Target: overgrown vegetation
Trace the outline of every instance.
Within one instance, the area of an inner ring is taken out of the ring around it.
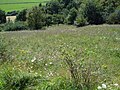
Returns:
[[[29,28],[34,30],[39,29],[40,29],[44,26],[45,18],[44,20],[44,15],[39,7],[33,7],[32,10],[31,9],[28,13],[27,21],[28,25]]]
[[[0,73],[0,83],[1,81],[0,85],[0,89],[3,90],[9,90],[7,89],[16,90],[24,90],[30,87],[34,86],[39,82],[37,81],[38,77],[34,76],[35,75],[30,75],[20,71],[21,70],[9,67],[5,67],[0,71],[3,73]],[[40,79],[40,77],[38,78]]]
[[[120,9],[116,9],[115,12],[114,12],[109,15],[107,23],[112,24],[120,24]]]
[[[5,11],[0,10],[0,31],[8,31],[29,30],[27,29],[33,30],[37,30],[41,29],[46,26],[48,27],[46,31],[33,31],[11,32],[0,32],[0,90],[9,90],[7,89],[14,90],[101,90],[120,90],[120,61],[119,63],[120,57],[120,25],[98,25],[103,23],[114,24],[120,24],[120,0],[54,0],[47,2],[44,6],[40,3],[39,5],[34,7],[30,9],[25,9],[19,12],[14,22],[9,19],[6,21]],[[75,28],[78,27],[82,27],[83,28]],[[91,26],[87,26],[88,25],[93,25]],[[62,25],[67,24],[69,25]],[[86,26],[86,27],[81,26]]]
[[[0,89],[6,90],[5,89],[7,88],[17,90],[37,90],[35,89],[42,90],[96,90],[100,88],[108,90],[119,90],[120,88],[120,76],[119,78],[120,70],[120,64],[119,60],[120,56],[120,49],[119,51],[120,45],[119,46],[120,42],[119,43],[120,38],[119,25],[108,25],[88,26],[80,28],[77,28],[73,26],[59,25],[60,26],[57,25],[53,27],[49,27],[48,30],[44,31],[34,31],[12,32],[1,32],[0,35],[3,38],[0,44],[2,47],[1,52],[5,54],[5,58],[7,54],[8,55],[10,56],[6,58],[8,60],[0,64]]]
[[[26,15],[27,13],[27,9],[23,9],[25,10],[20,11],[16,17],[16,21],[26,21],[27,17]]]
[[[4,11],[0,10],[0,24],[7,22],[6,21],[6,16]]]
[[[6,61],[7,61],[8,55],[7,49],[7,45],[3,36],[1,34],[0,39],[0,64]]]
[[[24,22],[19,22],[21,21],[14,22],[10,21],[10,22],[5,23],[2,28],[4,32],[5,31],[16,31],[23,30],[27,30],[28,28],[27,24]]]

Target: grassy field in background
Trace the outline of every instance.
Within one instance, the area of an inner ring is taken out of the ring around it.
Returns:
[[[0,3],[0,9],[5,10],[7,13],[9,11],[20,10],[33,7],[34,6],[39,5],[39,3],[42,3],[43,5],[47,2],[45,1],[50,1],[48,0],[1,0]]]
[[[8,43],[7,49],[10,55],[11,56],[7,60],[12,59],[12,61],[8,63],[4,63],[0,66],[1,71],[1,76],[5,69],[5,68],[9,68],[7,69],[11,71],[17,70],[23,73],[31,74],[36,75],[47,78],[47,80],[50,80],[50,85],[54,84],[54,79],[53,81],[51,80],[61,76],[69,78],[70,77],[70,73],[68,67],[64,62],[61,57],[61,49],[65,50],[69,52],[71,49],[75,48],[75,52],[78,53],[78,62],[74,56],[75,61],[82,64],[83,60],[86,66],[88,62],[89,62],[93,64],[91,67],[93,71],[96,64],[97,70],[92,72],[93,74],[98,73],[99,79],[95,79],[96,82],[101,83],[99,84],[104,83],[108,86],[113,84],[116,83],[120,84],[120,25],[108,25],[88,26],[80,28],[77,28],[73,26],[61,25],[57,26],[53,26],[46,29],[48,30],[36,31],[24,31],[6,32],[0,33],[5,39],[5,43]],[[120,90],[118,89],[105,89],[108,90]],[[94,79],[92,78],[91,78],[93,83]],[[59,89],[55,89],[57,90],[61,90],[60,87]],[[49,90],[47,89],[43,89],[44,90]],[[42,89],[38,89],[38,90],[42,90]]]

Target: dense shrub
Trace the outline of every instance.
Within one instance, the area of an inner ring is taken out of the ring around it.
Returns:
[[[65,17],[67,17],[68,13],[69,15],[69,10],[65,8],[65,9],[62,10],[61,14]]]
[[[78,15],[78,13],[81,13],[81,11],[79,11],[79,8],[84,8],[84,16],[86,19],[89,25],[90,24],[102,24],[106,22],[107,18],[109,15],[110,14],[120,5],[120,1],[118,0],[99,0],[101,1],[95,0],[81,0],[83,1],[79,0],[54,0],[52,1],[47,3],[45,7],[44,6],[45,10],[46,15],[47,14],[52,14],[50,15],[57,14],[62,14],[64,16],[64,20],[67,24],[71,24],[73,25],[76,18],[76,17],[80,17]],[[77,18],[77,21],[81,21],[81,20]],[[83,18],[82,19],[83,21]]]
[[[16,22],[12,23],[14,22],[9,22],[5,24],[3,28],[5,32],[6,31],[13,31],[24,30],[28,29],[27,24],[23,22],[18,21],[20,22]]]
[[[106,20],[109,15],[110,14],[114,12],[116,8],[120,5],[120,0],[100,0],[99,3],[101,4],[101,8],[103,8],[103,13],[105,20]]]
[[[0,32],[3,31],[4,24],[0,24]]]
[[[64,16],[59,14],[55,14],[53,15],[47,14],[45,18],[45,26],[49,26],[53,24],[63,24],[64,22]]]
[[[74,7],[76,9],[78,9],[80,5],[80,1],[75,0],[77,1],[73,0],[71,0],[69,4],[68,4],[66,8],[69,10],[73,8]]]
[[[61,7],[60,3],[56,0],[55,0],[48,2],[46,5],[46,12],[49,14],[57,14],[61,11]]]
[[[7,14],[5,15],[9,16],[13,16],[17,15],[19,11],[10,11],[12,12],[7,12]]]
[[[70,0],[59,0],[60,2],[60,3],[64,4],[64,7],[68,7],[66,6],[72,1]]]
[[[74,23],[77,27],[84,26],[85,26],[87,21],[86,20],[83,15],[79,15],[78,17],[77,15],[75,22]]]
[[[85,13],[85,17],[86,17],[88,22],[90,23],[88,24],[102,24],[104,21],[102,16],[102,12],[99,6],[98,7],[96,3],[93,2],[95,1],[90,1],[88,2],[87,3],[84,11]]]
[[[74,24],[75,19],[77,16],[77,10],[74,8],[72,8],[69,13],[66,19],[67,24]]]
[[[120,9],[117,9],[115,12],[110,14],[107,21],[108,24],[120,24]]]
[[[76,88],[76,90],[96,90],[96,87],[99,82],[96,80],[100,79],[98,78],[100,74],[97,72],[98,68],[98,66],[96,66],[97,64],[91,60],[91,61],[86,62],[86,60],[84,61],[83,59],[83,62],[81,58],[80,60],[80,53],[78,49],[77,48],[69,47],[64,45],[64,46],[62,45],[61,49],[60,47],[61,51],[61,59],[64,60],[65,63],[64,63],[68,69],[70,74],[71,80],[74,85]],[[96,72],[96,74],[95,74],[91,72]]]
[[[6,18],[5,11],[0,10],[0,24],[3,23],[7,22],[6,21]]]
[[[32,29],[37,29],[35,30],[40,29],[45,25],[45,17],[43,16],[45,16],[40,7],[34,7],[28,12],[27,19],[27,23],[29,28]]]
[[[38,90],[78,90],[77,86],[76,88],[74,84],[74,82],[73,84],[70,80],[63,77],[58,77],[48,82],[45,82],[39,85]]]
[[[64,16],[59,14],[54,14],[52,17],[52,23],[55,24],[63,24],[64,22]]]
[[[1,70],[0,75],[0,90],[24,90],[30,86],[35,86],[33,85],[37,84],[36,77],[35,76],[24,73],[16,69],[12,69],[11,67],[7,68],[3,68],[5,69]]]
[[[1,32],[3,28],[0,27],[0,32]]]
[[[23,9],[25,10],[20,11],[16,17],[16,20],[19,21],[26,21],[27,17],[26,19],[27,9]]]
[[[52,15],[48,14],[46,14],[45,19],[45,26],[49,26],[52,25]]]

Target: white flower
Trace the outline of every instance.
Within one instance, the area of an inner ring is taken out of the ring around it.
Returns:
[[[41,74],[38,76],[43,76]]]
[[[102,87],[100,86],[97,87],[98,90],[102,89]]]
[[[36,60],[36,57],[35,57],[30,61],[33,62]]]
[[[116,84],[115,82],[114,86],[118,86],[117,82]]]
[[[102,88],[106,89],[107,88],[106,84],[102,84]]]
[[[52,65],[54,63],[50,62],[49,64]]]
[[[120,40],[120,38],[116,38],[116,40]]]
[[[53,76],[53,73],[51,72],[50,71],[49,76]]]
[[[36,71],[35,75],[39,74],[37,73]]]
[[[45,67],[44,70],[47,70]]]
[[[47,63],[44,65],[47,66]]]

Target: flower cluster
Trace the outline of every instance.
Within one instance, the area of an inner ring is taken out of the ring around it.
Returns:
[[[111,90],[116,89],[114,90],[119,90],[119,84],[116,83],[114,84],[109,85],[103,84],[102,85],[97,87],[98,90]]]
[[[98,89],[98,90],[102,89],[106,89],[107,87],[107,85],[106,84],[102,84],[102,85],[97,87]]]

